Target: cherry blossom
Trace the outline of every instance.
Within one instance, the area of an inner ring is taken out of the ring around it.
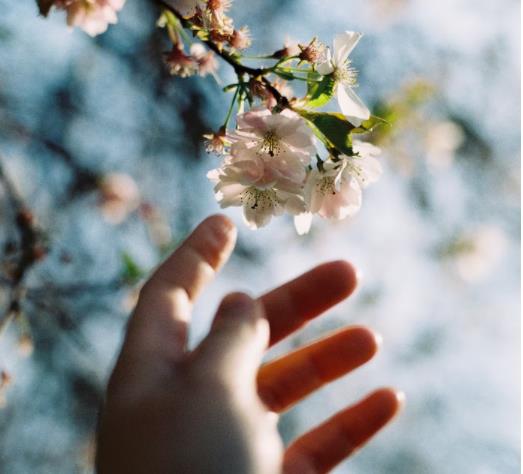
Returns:
[[[182,77],[187,77],[194,74],[199,70],[198,63],[193,57],[186,54],[180,44],[174,45],[170,52],[164,54],[164,61],[169,69],[170,74]]]
[[[298,114],[288,109],[274,114],[267,108],[255,108],[237,117],[237,129],[231,132],[227,136],[233,144],[232,148],[239,150],[247,149],[252,150],[258,155],[278,159],[278,163],[292,164],[298,161],[305,167],[310,164],[311,158],[316,152],[315,142],[312,130]]]
[[[336,94],[339,105],[342,112],[354,126],[359,126],[365,120],[369,119],[370,115],[370,111],[353,90],[356,85],[357,75],[357,71],[351,67],[351,63],[348,57],[362,36],[362,34],[350,31],[347,31],[336,36],[333,45],[333,52],[327,48],[323,61],[319,62],[316,68],[319,73],[323,75],[332,75],[336,83]]]
[[[197,64],[198,69],[198,73],[201,77],[210,74],[214,75],[218,68],[218,62],[215,55],[212,51],[207,50],[201,43],[195,43],[191,45],[190,52],[191,56]]]
[[[277,216],[287,212],[294,215],[304,212],[304,202],[299,194],[301,187],[293,185],[292,181],[282,176],[269,162],[258,155],[254,153],[245,159],[240,156],[231,156],[227,157],[222,167],[209,172],[208,177],[215,185],[214,189],[216,197],[222,208],[233,206],[242,206],[244,219],[248,227],[255,229],[265,226],[269,223],[273,215]]]
[[[331,50],[315,37],[303,44],[286,40],[283,48],[262,56],[247,56],[242,52],[252,44],[248,26],[237,28],[229,14],[233,0],[167,0],[158,2],[162,10],[156,25],[165,30],[172,49],[162,55],[170,74],[182,77],[212,75],[221,86],[217,73],[219,57],[234,70],[237,79],[223,87],[223,91],[232,93],[231,102],[217,131],[204,135],[206,151],[219,155],[222,163],[207,175],[214,185],[216,197],[222,207],[242,206],[247,224],[252,228],[263,227],[275,216],[287,212],[294,216],[299,234],[309,230],[314,213],[324,218],[338,220],[354,215],[360,209],[363,188],[377,179],[381,173],[381,166],[375,158],[379,150],[370,144],[355,142],[351,149],[352,135],[370,130],[384,121],[370,115],[369,110],[355,93],[357,74],[348,57],[361,38],[361,33],[346,31],[335,36]],[[40,12],[45,17],[53,6],[66,11],[68,24],[81,27],[93,36],[105,31],[108,25],[117,21],[116,13],[123,7],[125,0],[38,0]],[[140,199],[134,182],[121,176],[111,176],[100,184],[100,206],[105,216],[117,224],[138,206]],[[323,106],[336,96],[342,113],[318,112],[309,109]],[[290,84],[293,80],[306,82],[305,95],[298,88],[295,93]],[[263,64],[251,64],[256,59],[264,60]],[[228,126],[233,118],[236,123],[232,129]],[[354,130],[367,120],[364,127]]]
[[[91,36],[95,36],[106,31],[109,24],[113,24],[117,23],[117,13],[124,6],[125,0],[57,0],[54,5],[59,9],[65,10],[67,15],[67,24],[72,27],[79,27]]]
[[[244,26],[239,29],[235,29],[229,39],[229,43],[233,48],[241,50],[246,49],[250,46],[252,42],[250,34],[249,27]]]
[[[359,211],[362,201],[362,189],[379,179],[382,172],[381,166],[375,157],[379,154],[380,149],[368,143],[355,142],[353,148],[357,155],[351,157],[340,155],[337,159],[324,162],[319,169],[313,169],[309,172],[304,189],[304,197],[306,205],[306,212],[297,216],[295,220],[295,225],[299,234],[303,234],[309,231],[313,214],[317,214],[321,217],[334,220],[340,220],[353,216]]]
[[[309,62],[314,64],[320,62],[325,59],[325,46],[315,37],[306,45],[298,44],[299,52],[299,58],[300,60]]]
[[[202,135],[205,139],[205,148],[208,153],[214,153],[218,155],[223,155],[228,145],[228,142],[226,138],[226,130],[222,127],[218,132],[214,132],[207,134]]]

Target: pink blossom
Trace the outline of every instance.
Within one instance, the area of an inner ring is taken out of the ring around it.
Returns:
[[[300,116],[287,109],[274,115],[267,109],[261,108],[252,110],[237,117],[237,129],[226,136],[231,143],[230,155],[226,157],[222,166],[210,172],[208,176],[215,184],[216,197],[222,207],[235,206],[242,206],[246,223],[250,228],[257,228],[266,225],[273,215],[279,215],[285,212],[295,215],[305,212],[305,205],[302,195],[307,167],[316,151],[312,132]]]
[[[134,211],[138,208],[140,201],[140,194],[136,183],[132,177],[126,174],[118,173],[112,173],[105,176],[100,184],[100,200],[99,205],[103,214],[107,221],[114,224],[118,224],[124,221],[130,213]]]
[[[201,43],[195,43],[191,46],[190,51],[191,57],[196,61],[198,69],[199,76],[205,76],[209,74],[215,74],[218,68],[218,62],[216,56],[213,52],[206,49]]]
[[[304,212],[304,204],[299,192],[299,188],[290,189],[291,187],[282,186],[283,183],[290,184],[281,177],[280,173],[265,160],[257,155],[253,155],[246,159],[231,156],[227,157],[222,167],[208,172],[208,178],[216,184],[214,188],[216,197],[222,208],[233,206],[239,206],[243,207],[244,220],[250,228],[254,229],[268,225],[273,215],[277,216],[286,211],[294,215]]]
[[[229,39],[229,43],[233,48],[241,50],[246,49],[250,46],[252,41],[248,27],[244,26],[237,30],[234,30],[230,38]]]
[[[362,189],[378,180],[382,172],[381,166],[375,157],[379,154],[380,150],[372,144],[354,141],[353,148],[357,155],[351,157],[340,155],[337,159],[324,162],[320,169],[313,169],[309,172],[304,189],[304,199],[306,204],[307,212],[295,218],[295,224],[299,234],[307,233],[310,227],[313,214],[317,214],[321,217],[334,220],[341,220],[354,215],[359,211],[362,201]]]
[[[181,77],[187,77],[192,75],[198,71],[198,64],[194,58],[186,54],[178,45],[174,45],[171,51],[164,54],[164,61],[172,75],[177,75]]]
[[[72,27],[78,27],[82,29],[91,36],[95,36],[106,31],[109,24],[113,24],[117,23],[117,13],[123,6],[126,0],[57,0],[55,3],[56,8],[61,9],[66,11],[68,25]]]
[[[237,116],[237,129],[226,135],[233,144],[233,155],[235,146],[239,152],[244,149],[252,150],[257,154],[268,159],[276,158],[279,162],[291,163],[296,161],[305,166],[309,165],[312,157],[316,152],[315,142],[312,130],[308,127],[304,119],[294,112],[288,109],[283,110],[282,112],[273,114],[268,108],[258,108]],[[239,148],[238,143],[244,145]]]

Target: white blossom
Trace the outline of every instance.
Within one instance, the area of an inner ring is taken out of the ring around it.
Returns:
[[[246,223],[250,228],[258,228],[267,224],[273,215],[280,215],[285,211],[294,215],[304,212],[305,208],[302,193],[306,175],[306,170],[311,161],[311,157],[316,151],[313,133],[300,116],[289,110],[273,114],[268,108],[258,108],[237,116],[237,129],[227,133],[226,138],[231,143],[230,152],[221,167],[210,172],[208,176],[215,184],[216,198],[222,207],[235,206],[242,206]]]
[[[314,136],[312,131],[303,118],[291,110],[286,109],[279,113],[273,114],[268,108],[258,108],[237,116],[237,129],[231,132],[227,136],[233,144],[233,155],[235,148],[252,150],[256,154],[272,161],[277,161],[281,163],[287,163],[298,162],[305,166],[309,165],[312,157],[316,152]]]
[[[320,169],[313,169],[309,172],[304,189],[304,196],[306,208],[306,212],[300,214],[295,217],[295,225],[297,231],[300,235],[309,232],[313,214],[317,214],[321,217],[336,220],[341,220],[354,215],[359,211],[362,201],[362,189],[379,179],[382,172],[381,166],[375,157],[379,154],[380,149],[368,143],[355,142],[353,146],[356,155],[349,157],[341,154],[337,159],[324,162]]]
[[[336,94],[339,105],[342,112],[354,126],[359,126],[365,120],[369,119],[370,115],[370,111],[353,90],[356,85],[357,79],[357,71],[351,67],[351,63],[348,57],[362,36],[361,33],[347,31],[336,36],[333,45],[333,52],[328,47],[322,62],[317,63],[316,70],[323,75],[332,75],[336,82]]]
[[[269,162],[256,154],[251,154],[247,158],[228,156],[221,168],[208,172],[208,178],[215,183],[215,195],[222,208],[233,206],[239,206],[243,207],[244,220],[249,227],[253,229],[262,227],[269,223],[273,215],[277,216],[286,211],[295,215],[304,211],[304,204],[299,192],[301,188],[286,178],[282,179],[280,171],[275,169]]]

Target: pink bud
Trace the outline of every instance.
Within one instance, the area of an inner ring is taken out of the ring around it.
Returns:
[[[251,44],[252,40],[251,41],[250,33],[248,27],[244,26],[238,30],[234,30],[230,38],[229,39],[229,43],[233,48],[241,50],[248,48]]]

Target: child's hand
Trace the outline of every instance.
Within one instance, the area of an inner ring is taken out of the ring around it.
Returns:
[[[273,473],[312,474],[327,472],[365,443],[395,415],[401,405],[401,397],[391,389],[378,390],[356,404],[345,409],[284,448],[277,430],[277,415],[315,390],[366,362],[375,354],[378,344],[376,335],[364,327],[349,327],[259,367],[265,350],[350,294],[357,284],[353,268],[343,261],[324,264],[255,300],[243,294],[231,294],[222,301],[209,334],[195,350],[187,351],[187,336],[192,304],[205,285],[228,258],[234,246],[236,232],[229,220],[222,216],[214,216],[204,221],[180,247],[158,269],[144,287],[129,326],[122,350],[108,386],[106,402],[100,422],[97,462],[99,473],[126,474],[198,474],[221,473],[226,474]]]

